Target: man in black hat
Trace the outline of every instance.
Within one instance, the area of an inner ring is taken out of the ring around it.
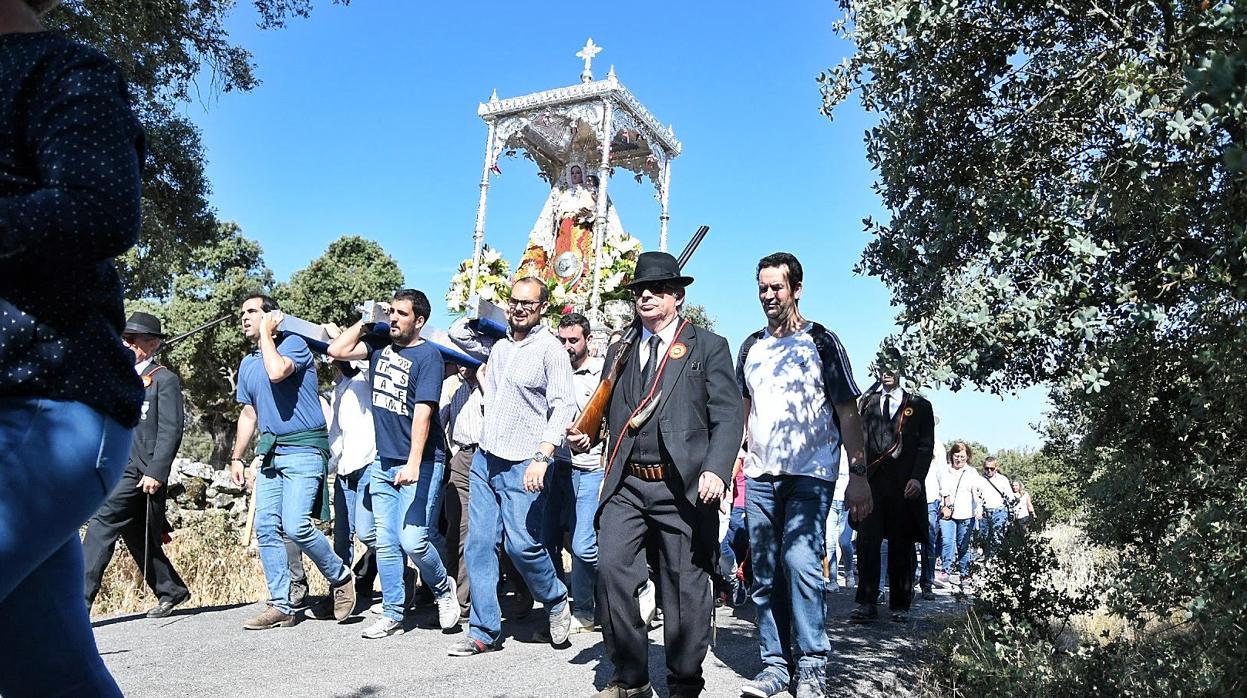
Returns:
[[[159,319],[148,313],[136,312],[131,315],[122,332],[123,343],[133,352],[136,370],[146,391],[139,425],[134,429],[131,453],[122,479],[89,523],[83,542],[85,565],[85,596],[88,609],[92,605],[119,536],[124,540],[137,565],[145,574],[146,582],[158,598],[158,604],[147,612],[149,618],[167,618],[175,607],[189,599],[191,593],[162,549],[162,538],[168,527],[165,516],[167,479],[183,435],[184,415],[180,378],[156,361],[156,355],[165,337]]]
[[[609,403],[607,421],[610,437],[597,520],[599,531],[598,611],[614,672],[613,680],[598,697],[651,696],[646,626],[640,616],[636,590],[647,581],[646,547],[657,551],[656,575],[662,599],[668,683],[671,697],[697,696],[705,689],[701,666],[708,649],[713,608],[710,580],[719,548],[717,509],[733,467],[743,432],[743,411],[727,340],[678,316],[691,278],[682,274],[676,259],[663,251],[640,254],[634,278],[630,284],[640,325],[637,340],[630,346]],[[575,448],[587,448],[590,438],[572,428],[568,438]],[[612,366],[622,343],[609,349],[605,365]]]

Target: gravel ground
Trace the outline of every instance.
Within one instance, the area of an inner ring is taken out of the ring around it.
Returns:
[[[469,658],[448,658],[446,648],[463,635],[437,630],[434,609],[419,609],[408,617],[406,634],[378,640],[359,638],[366,618],[354,617],[342,624],[309,619],[292,628],[245,632],[240,624],[264,607],[255,605],[179,610],[170,618],[152,621],[136,614],[102,618],[93,624],[101,653],[127,697],[230,696],[332,697],[395,696],[565,697],[590,696],[608,682],[611,672],[600,633],[573,635],[569,646],[557,650],[532,638],[546,616],[539,607],[522,620],[504,620],[505,646],[502,651]],[[832,662],[829,668],[829,692],[834,695],[899,696],[911,693],[922,657],[922,640],[936,633],[961,606],[950,593],[941,591],[935,601],[917,601],[908,625],[885,620],[869,625],[851,625],[845,620],[853,604],[851,591],[828,593]],[[717,639],[704,664],[708,696],[739,696],[739,686],[761,669],[751,606],[739,609],[721,608],[717,611]],[[659,696],[666,696],[661,626],[651,632],[650,670]]]

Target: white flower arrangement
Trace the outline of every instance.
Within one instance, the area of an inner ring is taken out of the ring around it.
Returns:
[[[502,305],[509,298],[511,279],[510,264],[494,249],[484,244],[480,258],[480,266],[476,292],[482,299]],[[454,315],[461,315],[469,311],[468,302],[472,292],[471,280],[474,258],[468,258],[461,263],[457,272],[452,278],[446,297],[448,312]]]

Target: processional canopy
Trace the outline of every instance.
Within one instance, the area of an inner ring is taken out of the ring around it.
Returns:
[[[633,263],[641,245],[624,231],[607,193],[611,176],[621,169],[631,172],[638,183],[647,178],[654,187],[659,206],[659,249],[667,250],[668,207],[672,160],[680,154],[681,146],[670,126],[664,126],[618,79],[612,66],[604,79],[594,80],[591,63],[602,49],[591,40],[575,55],[584,61],[579,84],[500,100],[495,92],[477,111],[489,128],[474,236],[474,254],[470,266],[470,296],[491,300],[489,290],[480,284],[481,278],[495,279],[505,264],[497,265],[497,254],[483,248],[490,172],[501,173],[497,163],[502,156],[522,155],[536,163],[540,175],[551,187],[551,194],[532,231],[519,271],[542,270],[550,283],[554,301],[587,313],[596,326],[601,318],[603,295],[618,296],[632,268],[619,264],[625,254]],[[462,296],[453,285],[448,298],[453,312]],[[459,311],[469,310],[470,302],[460,304]]]

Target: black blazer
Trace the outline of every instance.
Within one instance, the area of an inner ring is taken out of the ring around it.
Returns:
[[[887,419],[882,415],[881,394],[875,393],[868,396],[862,405],[861,412],[866,439],[867,461],[871,466],[871,478],[881,475],[903,483],[912,478],[923,484],[933,457],[934,441],[934,417],[931,404],[924,398],[904,390],[902,400],[893,419]],[[899,435],[900,443],[899,454],[895,459],[887,451],[897,440]]]
[[[701,472],[714,472],[730,487],[733,467],[743,433],[743,403],[736,383],[729,345],[723,337],[689,323],[677,334],[668,350],[669,358],[661,380],[661,400],[646,425],[657,425],[679,475],[687,500],[696,506],[698,482]],[[619,488],[635,441],[626,423],[643,396],[639,387],[639,337],[619,376],[608,407],[607,424],[610,438],[608,445],[606,471],[599,507]],[[607,352],[606,365],[611,365],[620,347],[616,344]]]
[[[127,467],[136,468],[139,473],[153,478],[164,484],[168,479],[172,463],[177,454],[183,436],[184,420],[183,396],[179,377],[167,368],[153,362],[141,374],[145,392],[140,421],[133,433],[132,449]]]

